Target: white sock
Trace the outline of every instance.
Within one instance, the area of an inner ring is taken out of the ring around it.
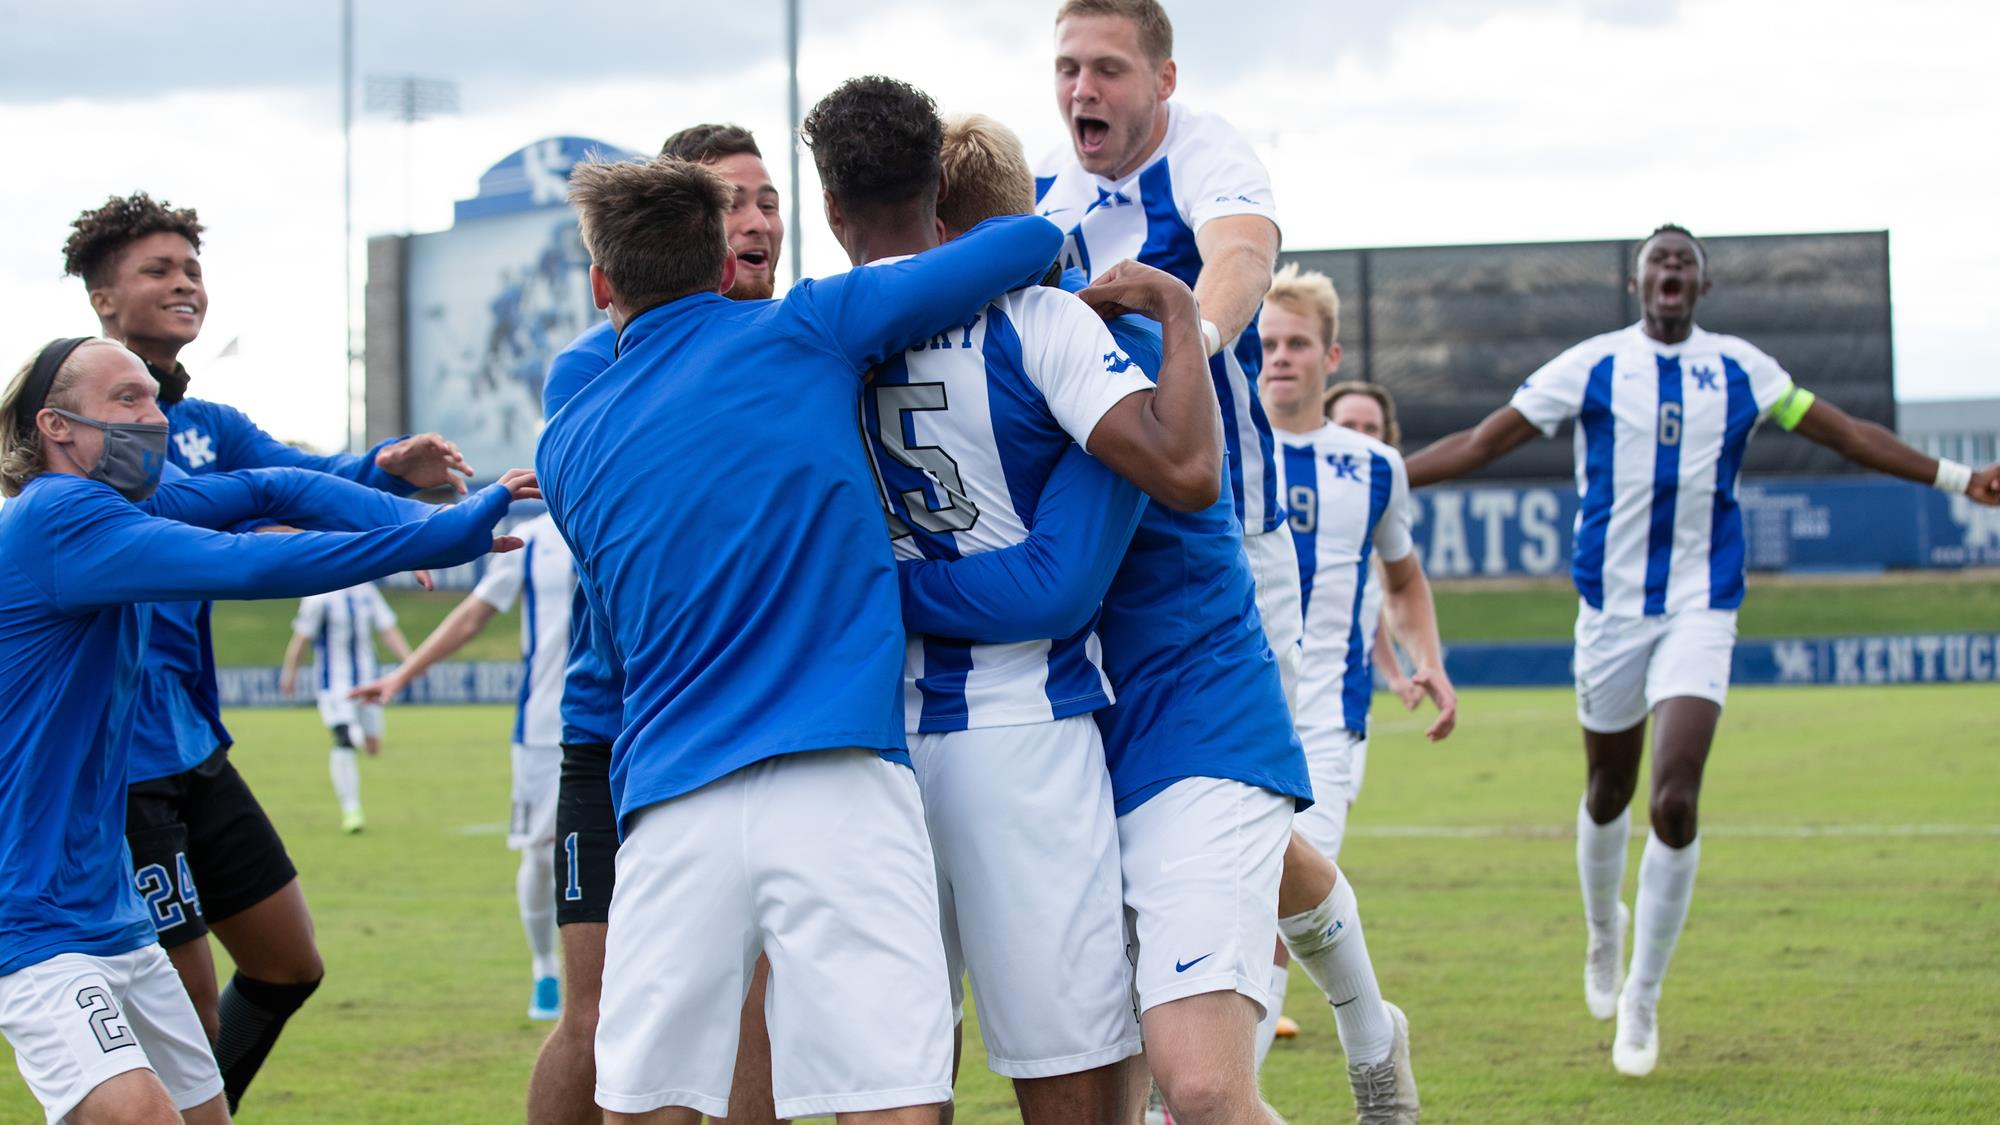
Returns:
[[[1640,867],[1635,918],[1635,937],[1627,987],[1639,998],[1657,1003],[1666,969],[1686,920],[1699,862],[1700,838],[1677,850],[1665,844],[1656,834],[1649,834]]]
[[[1603,934],[1610,934],[1615,926],[1629,844],[1630,826],[1630,806],[1608,824],[1598,825],[1589,814],[1587,798],[1580,802],[1577,817],[1577,863],[1587,922]]]
[[[351,813],[360,809],[360,783],[356,750],[337,746],[331,749],[329,760],[329,771],[334,791],[343,813]]]
[[[1270,988],[1271,1002],[1256,1030],[1255,1049],[1255,1064],[1260,1070],[1273,1045],[1276,1035],[1277,1024],[1282,1015],[1288,979],[1288,966],[1273,964]]]
[[[1383,1002],[1367,949],[1354,892],[1345,874],[1338,874],[1335,889],[1323,903],[1303,913],[1280,919],[1280,931],[1292,954],[1333,1005],[1338,1034],[1350,1065],[1371,1065],[1383,1061],[1391,1051],[1394,1029]]]
[[[535,979],[558,976],[557,945],[557,928],[555,923],[553,849],[547,846],[532,845],[522,850],[522,860],[517,872],[517,895],[522,923],[531,953]]]

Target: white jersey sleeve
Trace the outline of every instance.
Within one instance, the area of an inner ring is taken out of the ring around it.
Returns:
[[[524,579],[524,559],[528,552],[525,546],[519,550],[488,556],[485,572],[471,594],[503,614],[512,608],[520,596]]]
[[[1021,292],[1019,306],[1023,323],[1016,327],[1022,343],[1024,372],[1041,392],[1058,424],[1079,444],[1085,446],[1100,420],[1115,404],[1131,394],[1152,389],[1153,384],[1119,347],[1104,323],[1084,302],[1061,290],[1039,287]]]
[[[1237,215],[1256,215],[1277,223],[1274,194],[1268,172],[1245,138],[1224,120],[1214,115],[1189,113],[1185,121],[1187,127],[1178,138],[1172,166],[1176,204],[1196,233],[1212,219]]]
[[[302,598],[292,625],[294,635],[311,639],[317,636],[324,623],[326,615],[326,601],[324,595],[315,595]]]
[[[365,607],[369,617],[370,632],[384,632],[398,626],[398,619],[392,608],[378,586],[371,582],[363,585]]]
[[[1412,526],[1410,488],[1405,463],[1400,453],[1390,448],[1383,453],[1391,469],[1392,485],[1387,504],[1373,531],[1372,540],[1376,555],[1383,562],[1396,562],[1409,556],[1414,550]]]
[[[1740,356],[1744,372],[1749,377],[1750,390],[1760,418],[1769,412],[1782,397],[1794,387],[1794,380],[1774,358],[1746,341],[1733,337],[1727,339],[1723,347],[1724,352],[1732,357]]]
[[[1553,436],[1563,422],[1575,417],[1581,412],[1589,378],[1591,360],[1609,352],[1598,340],[1591,340],[1568,349],[1544,365],[1524,380],[1509,403],[1546,436]]]

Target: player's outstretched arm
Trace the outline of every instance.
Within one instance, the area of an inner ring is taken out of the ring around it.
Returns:
[[[1071,446],[1052,471],[1038,501],[1029,537],[1016,545],[951,561],[917,560],[898,562],[905,627],[914,632],[996,644],[1069,637],[1083,627],[1100,605],[1144,511],[1145,496],[1080,448]]]
[[[1538,436],[1540,431],[1513,405],[1497,408],[1476,426],[1441,438],[1407,459],[1410,487],[1419,487],[1457,478],[1484,466]]]
[[[49,564],[56,604],[74,613],[139,602],[295,597],[354,585],[403,570],[459,565],[491,551],[518,548],[519,541],[493,537],[492,530],[514,498],[538,496],[532,473],[510,474],[465,502],[417,522],[360,533],[306,532],[282,535],[228,535],[149,515],[105,489],[77,493],[51,514]]]
[[[1425,734],[1432,742],[1448,737],[1456,725],[1456,693],[1444,669],[1433,593],[1415,552],[1400,559],[1384,563],[1386,609],[1394,626],[1397,641],[1417,666],[1408,682],[1435,703],[1440,714]],[[1414,707],[1414,701],[1405,701],[1408,706]]]
[[[349,698],[364,702],[387,704],[435,664],[453,655],[481,633],[499,611],[476,592],[469,595],[412,651],[402,639],[400,631],[392,628],[384,634],[393,633],[392,651],[399,648],[400,663],[394,671],[351,690]]]
[[[1214,218],[1201,226],[1195,236],[1202,263],[1194,290],[1203,314],[1217,330],[1214,348],[1237,337],[1250,323],[1270,286],[1281,236],[1276,224],[1261,215],[1241,214]]]
[[[255,520],[267,520],[305,530],[338,531],[364,531],[426,519],[437,510],[434,506],[392,496],[323,472],[296,468],[268,468],[218,473],[163,482],[152,498],[139,505],[148,514],[214,530],[225,530]]]
[[[294,632],[290,639],[282,662],[279,686],[281,695],[290,698],[296,682],[296,675],[302,652],[308,638],[301,634]]]
[[[1220,495],[1223,447],[1220,411],[1200,335],[1200,312],[1186,286],[1166,272],[1130,260],[1118,263],[1077,295],[1107,320],[1133,313],[1159,322],[1163,349],[1154,392],[1131,394],[1107,411],[1089,435],[1088,447],[1092,455],[1166,505],[1179,511],[1199,511],[1215,503]]]
[[[377,469],[400,482],[404,488],[419,490],[448,485],[460,496],[467,492],[465,481],[474,475],[474,469],[465,461],[457,445],[435,432],[415,435],[378,446],[372,453],[371,461]]]
[[[1060,250],[1064,235],[1051,223],[1037,215],[1015,215],[989,218],[959,238],[900,262],[857,268],[806,287],[799,310],[859,373],[947,326],[967,324],[994,296],[1040,281]]]
[[[1823,398],[1814,398],[1792,428],[1797,433],[1867,468],[1916,483],[1931,485],[1953,494],[1965,494],[1976,502],[1989,506],[2000,505],[2000,465],[1975,472],[1962,465],[1934,458],[1911,447],[1878,423],[1857,419]]]

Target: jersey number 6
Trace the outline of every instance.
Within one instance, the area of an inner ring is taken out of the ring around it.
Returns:
[[[1661,446],[1675,446],[1680,443],[1682,432],[1683,407],[1680,402],[1670,402],[1661,403],[1659,412],[1657,440]]]

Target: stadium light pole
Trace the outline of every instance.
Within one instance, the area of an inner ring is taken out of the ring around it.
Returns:
[[[788,88],[788,146],[790,185],[790,210],[788,226],[792,281],[795,285],[802,276],[801,199],[799,127],[801,123],[798,62],[800,35],[800,0],[786,0]]]

